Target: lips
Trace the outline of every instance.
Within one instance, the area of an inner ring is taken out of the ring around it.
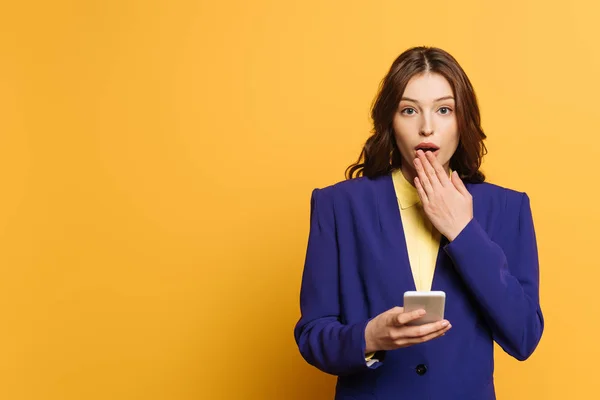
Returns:
[[[421,150],[425,152],[430,151],[435,153],[436,152],[439,150],[439,147],[433,143],[425,142],[423,142],[421,143],[415,147],[415,152],[419,150]]]

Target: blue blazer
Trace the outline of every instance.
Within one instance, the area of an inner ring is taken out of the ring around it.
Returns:
[[[465,185],[473,197],[474,217],[452,243],[442,236],[431,290],[447,292],[445,315],[453,327],[446,335],[429,342],[376,354],[380,361],[369,367],[365,361],[365,327],[370,319],[395,306],[402,306],[404,291],[415,290],[398,204],[391,177],[387,175],[376,179],[357,178],[312,191],[310,229],[300,296],[301,315],[293,334],[301,354],[308,363],[327,373],[338,376],[335,399],[359,400],[426,399],[495,400],[493,354],[495,341],[509,354],[519,360],[525,360],[532,354],[542,335],[544,323],[539,301],[539,274],[537,246],[529,199],[526,194],[487,183]]]

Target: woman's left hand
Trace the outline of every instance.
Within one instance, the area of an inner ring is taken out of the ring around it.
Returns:
[[[455,171],[450,178],[433,153],[417,150],[417,157],[414,161],[415,169],[418,175],[415,179],[415,185],[425,213],[435,228],[450,241],[453,241],[473,217],[472,197]]]

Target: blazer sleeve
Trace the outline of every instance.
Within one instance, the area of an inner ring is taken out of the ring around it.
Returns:
[[[310,214],[310,230],[300,293],[300,306],[301,316],[294,329],[294,335],[301,354],[308,363],[329,374],[340,376],[378,367],[381,362],[367,363],[365,356],[365,330],[368,320],[343,325],[340,316],[339,281],[339,262],[333,197],[330,189],[316,189],[312,192]]]
[[[502,216],[502,227],[492,240],[474,217],[455,239],[445,246],[445,250],[452,260],[456,269],[477,302],[491,329],[494,339],[508,354],[521,361],[526,359],[533,353],[541,338],[544,326],[544,321],[539,301],[539,266],[536,239],[529,198],[524,192],[507,201],[507,210]]]

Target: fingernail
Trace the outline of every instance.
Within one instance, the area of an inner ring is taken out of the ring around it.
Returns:
[[[443,323],[442,321],[442,326],[445,327],[449,325],[449,322],[448,321],[444,321]]]
[[[424,315],[426,313],[425,310],[418,310],[418,315]]]

